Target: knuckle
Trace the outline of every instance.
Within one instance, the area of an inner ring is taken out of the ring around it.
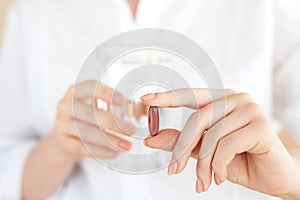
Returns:
[[[249,102],[253,101],[253,98],[247,93],[241,92],[243,93],[237,93],[236,96],[240,102],[241,101]]]
[[[190,121],[199,121],[201,117],[201,111],[198,111],[194,112],[190,115],[189,120]]]
[[[212,121],[211,117],[203,113],[211,113],[209,112],[211,108],[210,106],[205,108],[204,108],[195,112],[190,115],[188,122],[192,122],[196,121],[197,122],[196,129],[193,135],[196,136],[200,136],[199,133],[199,132],[202,128],[206,128],[210,125],[211,119]],[[204,116],[206,117],[201,117]]]
[[[62,100],[57,104],[56,109],[59,114],[60,114],[67,111],[69,107],[68,102],[67,104],[66,100]]]
[[[222,109],[224,108],[224,112],[225,112],[225,108],[219,106],[222,104],[216,105],[211,104],[209,105],[204,107],[201,111],[201,116],[204,116],[201,118],[200,125],[205,125],[205,128],[207,128],[211,127],[214,123],[214,121],[219,121],[218,118],[219,118],[217,113],[216,115],[215,112],[222,112]],[[226,106],[224,103],[222,106]]]
[[[261,107],[257,104],[252,102],[248,104],[245,106],[251,110],[257,110]]]
[[[269,132],[272,133],[272,131],[269,131],[270,127],[269,127],[267,119],[261,117],[261,118],[256,119],[252,121],[252,125],[254,129],[255,129],[257,134],[259,134],[260,138],[263,139],[265,138],[267,141],[268,137],[267,134],[264,134]]]
[[[222,150],[224,152],[227,148],[228,150],[228,146],[229,148],[231,144],[232,146],[232,142],[231,139],[225,138],[224,138],[220,140],[218,146],[218,148]]]
[[[250,103],[245,106],[247,108],[245,108],[247,113],[251,113],[255,116],[261,115],[262,114],[262,110],[260,106],[257,104],[252,102]]]
[[[225,91],[226,96],[230,96],[237,93],[236,92],[236,91],[232,90],[234,89],[229,89],[227,88],[223,91]]]
[[[200,167],[200,166],[196,168],[196,174],[198,178],[200,178],[205,181],[209,181],[211,176],[211,167],[210,165],[206,167]]]
[[[201,173],[205,172],[210,171],[211,166],[210,161],[210,160],[203,159],[199,159],[198,162],[199,162],[198,165],[197,169],[197,173]]]

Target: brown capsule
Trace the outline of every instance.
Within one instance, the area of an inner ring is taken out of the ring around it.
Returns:
[[[152,136],[156,136],[158,134],[159,128],[159,114],[158,107],[156,106],[150,106],[148,112],[148,125],[149,131],[151,135]]]

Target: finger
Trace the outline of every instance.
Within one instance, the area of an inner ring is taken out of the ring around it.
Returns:
[[[247,125],[253,119],[261,113],[257,104],[251,103],[250,104],[246,104],[241,106],[237,106],[231,113],[226,116],[223,120],[219,121],[211,127],[209,128],[200,151],[199,155],[200,159],[205,157],[212,151],[214,151],[213,146],[214,148],[219,139]]]
[[[196,192],[199,193],[205,192],[209,187],[211,184],[211,179],[212,171],[210,166],[211,160],[207,157],[201,160],[200,160],[199,156],[198,158],[196,168],[197,179],[196,186]],[[207,165],[202,165],[205,164]]]
[[[150,136],[146,138],[145,137],[144,144],[147,146],[151,148],[163,150],[168,151],[173,151],[174,148],[180,134],[180,131],[173,129],[162,129],[164,130],[160,130],[158,134],[154,137]],[[201,142],[199,142],[196,147],[196,148],[193,149],[191,157],[198,159],[199,155],[199,151],[201,144]]]
[[[89,150],[88,152],[86,145],[88,145],[88,148],[97,148],[93,150],[93,151],[97,153],[96,156],[100,158],[106,159],[111,158],[115,158],[118,154],[118,152],[111,149],[106,148],[101,146],[95,146],[90,144],[86,144],[84,145],[81,140],[77,137],[71,136],[66,136],[66,138],[60,141],[63,146],[63,148],[67,150],[68,154],[69,152],[71,156],[68,157],[72,160],[76,160],[80,159],[84,157],[88,157],[92,156],[90,152]]]
[[[190,117],[178,139],[173,151],[172,163],[169,167],[171,171],[170,174],[175,173],[180,173],[184,169],[193,150],[196,146],[200,140],[203,133],[234,110],[238,103],[239,103],[236,98],[227,101],[223,99],[212,103],[204,107],[198,111],[193,113]]]
[[[251,122],[251,121],[255,116],[257,114],[252,103],[247,105],[235,110],[227,116],[222,120],[218,122],[212,127],[208,130],[203,139],[201,148],[199,152],[199,158],[198,158],[196,171],[198,179],[200,179],[202,183],[203,189],[205,191],[208,189],[211,183],[212,167],[212,162],[218,141],[225,136],[244,127]]]
[[[214,158],[212,162],[212,167],[221,184],[227,177],[227,169],[228,165],[232,163],[236,155],[239,155],[245,152],[247,152],[253,155],[264,155],[272,150],[273,150],[274,144],[278,142],[277,137],[272,137],[274,136],[273,132],[269,130],[265,131],[267,127],[271,128],[270,127],[266,118],[258,117],[252,119],[250,123],[246,126],[222,138],[218,144]],[[232,181],[236,181],[235,174],[231,173],[228,179]],[[242,174],[248,173],[247,171],[239,172]],[[246,182],[244,181],[239,180],[239,182]],[[272,138],[277,140],[275,142]],[[232,148],[228,148],[229,145]],[[247,169],[246,167],[243,169]]]
[[[154,137],[151,136],[146,138],[144,141],[144,144],[149,147],[152,148],[159,149],[167,151],[173,151],[175,145],[179,136],[180,132],[180,131],[173,129],[162,129],[164,130],[160,130],[158,134]]]
[[[230,96],[227,100],[223,99],[214,102],[204,107],[191,115],[178,139],[173,151],[172,161],[169,167],[168,174],[180,173],[184,169],[194,149],[200,140],[203,133],[234,110],[237,106],[241,106],[247,103],[252,100],[249,95],[241,94]]]
[[[212,167],[214,172],[216,176],[216,180],[217,184],[222,184],[220,183],[224,182],[227,177],[227,166],[229,165],[236,155],[250,150],[257,146],[261,138],[257,136],[257,127],[253,125],[249,125],[221,139],[218,144],[217,147],[212,163]],[[263,151],[260,152],[263,153]]]
[[[170,166],[169,164],[168,174],[171,175],[175,173],[180,173],[185,167],[191,155],[192,150],[196,147],[197,143],[199,142],[202,135],[205,130],[206,124],[207,124],[204,120],[200,120],[201,114],[203,114],[199,111],[197,111],[192,114],[183,129],[182,133],[180,134],[173,150],[172,160]]]
[[[76,101],[76,109],[75,107],[72,111],[72,105],[67,103],[60,107],[58,112],[61,113],[60,117],[65,119],[70,118],[74,118],[83,122],[91,125],[97,127],[107,128],[115,132],[128,135],[133,135],[136,130],[134,125],[116,116],[115,116],[110,112],[108,112],[95,108],[91,105],[90,105],[78,100],[74,100],[75,103]]]
[[[90,126],[79,122],[76,127],[79,135],[81,139],[84,143],[92,144],[100,146],[102,146],[118,151],[126,151],[130,150],[132,146],[131,142],[128,141],[115,135],[113,135],[108,131],[105,129],[101,130],[95,127]]]
[[[131,100],[129,105],[130,107],[129,111],[129,116],[132,116],[136,118],[134,119],[140,120],[141,117],[147,115],[148,107],[143,104],[139,102],[137,103],[132,101]]]
[[[127,151],[131,149],[132,145],[132,143],[126,140],[115,135],[113,135],[107,132],[101,131],[97,128],[89,125],[82,122],[78,121],[75,123],[72,119],[68,122],[60,120],[56,120],[56,131],[80,138],[84,144],[89,144],[107,147],[113,150],[118,151],[122,150],[123,151]]]
[[[182,89],[165,92],[150,94],[145,95],[141,97],[142,103],[149,106],[168,107],[187,107],[195,109],[198,109],[202,107],[207,105],[212,102],[223,99],[227,96],[230,96],[236,93],[232,90],[227,89],[225,90],[215,90],[200,88],[198,89]]]
[[[197,112],[196,112],[191,116],[179,137],[177,142],[174,148],[173,153],[172,162],[169,167],[169,174],[179,173],[183,170],[186,165],[188,160],[197,144],[199,142],[204,131],[208,129],[216,123],[234,110],[237,106],[237,105],[241,104],[240,106],[247,103],[251,98],[247,97],[249,95],[239,94],[237,95],[233,95],[229,97],[227,102],[223,99],[212,103],[206,106]]]
[[[122,94],[115,90],[107,86],[102,83],[92,80],[88,80],[90,81],[86,81],[79,83],[78,83],[70,88],[67,93],[67,96],[72,96],[73,98],[80,99],[89,99],[89,98],[93,99],[97,99],[99,98],[109,103],[113,102],[114,103],[118,105],[123,105],[126,101],[125,97]]]
[[[86,146],[86,152],[88,153],[87,157],[93,156],[100,159],[109,159],[116,158],[118,156],[119,152],[103,146],[100,146],[88,144]]]
[[[211,184],[211,180],[212,170],[211,164],[214,153],[214,151],[215,147],[213,146],[211,152],[210,150],[209,154],[204,157],[199,157],[201,150],[205,144],[206,143],[208,134],[212,134],[208,132],[203,136],[202,141],[202,145],[198,153],[197,160],[196,172],[197,178],[196,188],[198,188],[197,192],[199,193],[203,192],[207,190]],[[198,189],[201,188],[201,190]]]

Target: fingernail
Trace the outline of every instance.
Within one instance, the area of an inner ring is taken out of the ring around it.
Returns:
[[[200,180],[202,179],[197,178],[196,185],[196,192],[198,193],[202,193],[204,190],[204,186],[202,181]]]
[[[174,162],[173,163],[169,165],[168,171],[168,175],[172,175],[176,173],[177,169],[177,164],[178,166],[177,161],[176,161]]]
[[[180,173],[183,167],[183,161],[180,159],[178,159],[177,162],[177,168],[175,173],[178,174]]]
[[[155,98],[156,96],[156,94],[152,93],[148,94],[147,94],[141,97],[142,100],[151,100]]]
[[[127,151],[131,149],[131,143],[127,142],[121,141],[118,146],[122,149]]]
[[[219,179],[218,175],[215,174],[214,177],[215,175],[215,182],[218,186],[219,185],[222,183],[220,177]]]
[[[114,92],[113,95],[112,99],[114,103],[119,104],[120,104],[120,105],[125,103],[126,101],[125,97],[121,94],[117,92]]]

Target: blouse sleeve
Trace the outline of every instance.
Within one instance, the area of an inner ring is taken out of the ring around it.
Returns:
[[[275,117],[283,124],[283,128],[292,133],[300,145],[300,67],[300,2],[297,0],[281,1],[277,1],[275,16],[275,32],[274,55],[274,62],[275,66],[274,69],[273,88],[274,100],[273,104]]]
[[[23,168],[27,157],[33,147],[35,146],[37,139],[31,127],[28,105],[28,87],[26,74],[28,73],[26,69],[25,48],[23,34],[25,30],[22,23],[22,18],[20,15],[22,6],[16,1],[9,13],[3,40],[0,57],[0,113],[1,111],[0,118],[0,199],[21,199],[22,181]]]

